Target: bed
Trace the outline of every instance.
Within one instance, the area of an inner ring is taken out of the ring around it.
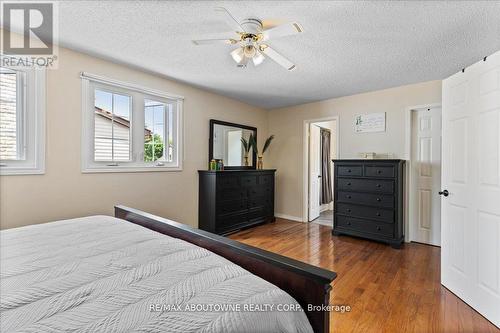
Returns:
[[[329,314],[323,307],[329,303],[330,282],[336,277],[335,273],[246,245],[197,229],[137,210],[122,206],[115,206],[115,216],[94,216],[60,221],[1,231],[0,243],[0,332],[56,332],[65,331],[88,332],[290,332],[329,332]]]

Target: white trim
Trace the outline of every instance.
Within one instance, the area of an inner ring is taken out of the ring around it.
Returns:
[[[302,136],[303,140],[303,178],[302,182],[303,188],[303,194],[302,198],[303,206],[303,211],[302,222],[308,222],[308,201],[309,191],[308,187],[309,177],[309,145],[308,143],[309,125],[311,123],[327,121],[336,121],[336,129],[335,133],[336,137],[336,158],[339,158],[341,156],[340,147],[340,120],[338,114],[337,116],[323,117],[324,118],[307,119],[303,121],[303,132]]]
[[[406,160],[405,173],[405,184],[406,188],[404,191],[404,205],[405,209],[404,220],[404,234],[405,242],[409,242],[413,239],[413,235],[411,234],[410,221],[410,212],[414,209],[410,195],[412,191],[411,180],[411,162],[411,152],[412,130],[412,112],[419,109],[431,108],[442,108],[441,103],[431,103],[433,104],[428,104],[406,107],[404,111],[405,115],[405,140],[404,159]]]
[[[183,100],[184,96],[164,92],[164,91],[153,89],[143,86],[132,83],[121,81],[114,79],[98,75],[85,72],[81,72],[80,77],[84,79],[96,82],[113,86],[138,92],[145,94],[162,97],[164,98],[178,100]]]
[[[274,213],[275,217],[290,220],[300,222],[306,222],[302,220],[302,218],[294,216],[278,213]]]
[[[36,175],[45,173],[45,146],[46,124],[46,72],[45,68],[31,68],[28,70],[24,69],[26,74],[25,79],[26,93],[24,97],[24,102],[25,108],[24,115],[25,129],[24,138],[25,154],[26,160],[4,161],[0,161],[0,176],[13,175]],[[23,70],[17,66],[16,70]]]

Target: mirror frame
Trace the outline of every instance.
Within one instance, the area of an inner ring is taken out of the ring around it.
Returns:
[[[257,141],[257,128],[255,127],[239,124],[233,123],[212,119],[210,119],[210,123],[209,146],[209,153],[208,160],[209,164],[213,157],[213,143],[214,125],[220,125],[240,128],[253,131]],[[257,157],[254,151],[252,149],[252,153],[253,165],[251,166],[228,166],[224,165],[224,170],[252,170],[256,169]]]

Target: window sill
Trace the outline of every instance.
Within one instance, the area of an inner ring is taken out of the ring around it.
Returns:
[[[45,174],[45,169],[43,168],[31,168],[25,167],[27,168],[19,167],[13,167],[9,168],[5,167],[0,167],[0,176],[6,176],[27,175],[41,175]]]
[[[104,166],[97,166],[93,167],[83,167],[81,172],[84,173],[125,173],[148,172],[179,172],[183,171],[182,167],[166,166],[161,167],[159,166],[146,166],[142,167],[134,166],[112,166],[108,167]]]

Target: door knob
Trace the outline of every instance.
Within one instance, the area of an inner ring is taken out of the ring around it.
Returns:
[[[449,195],[449,191],[445,189],[445,190],[437,192],[440,194],[438,195],[442,195],[446,197]]]

